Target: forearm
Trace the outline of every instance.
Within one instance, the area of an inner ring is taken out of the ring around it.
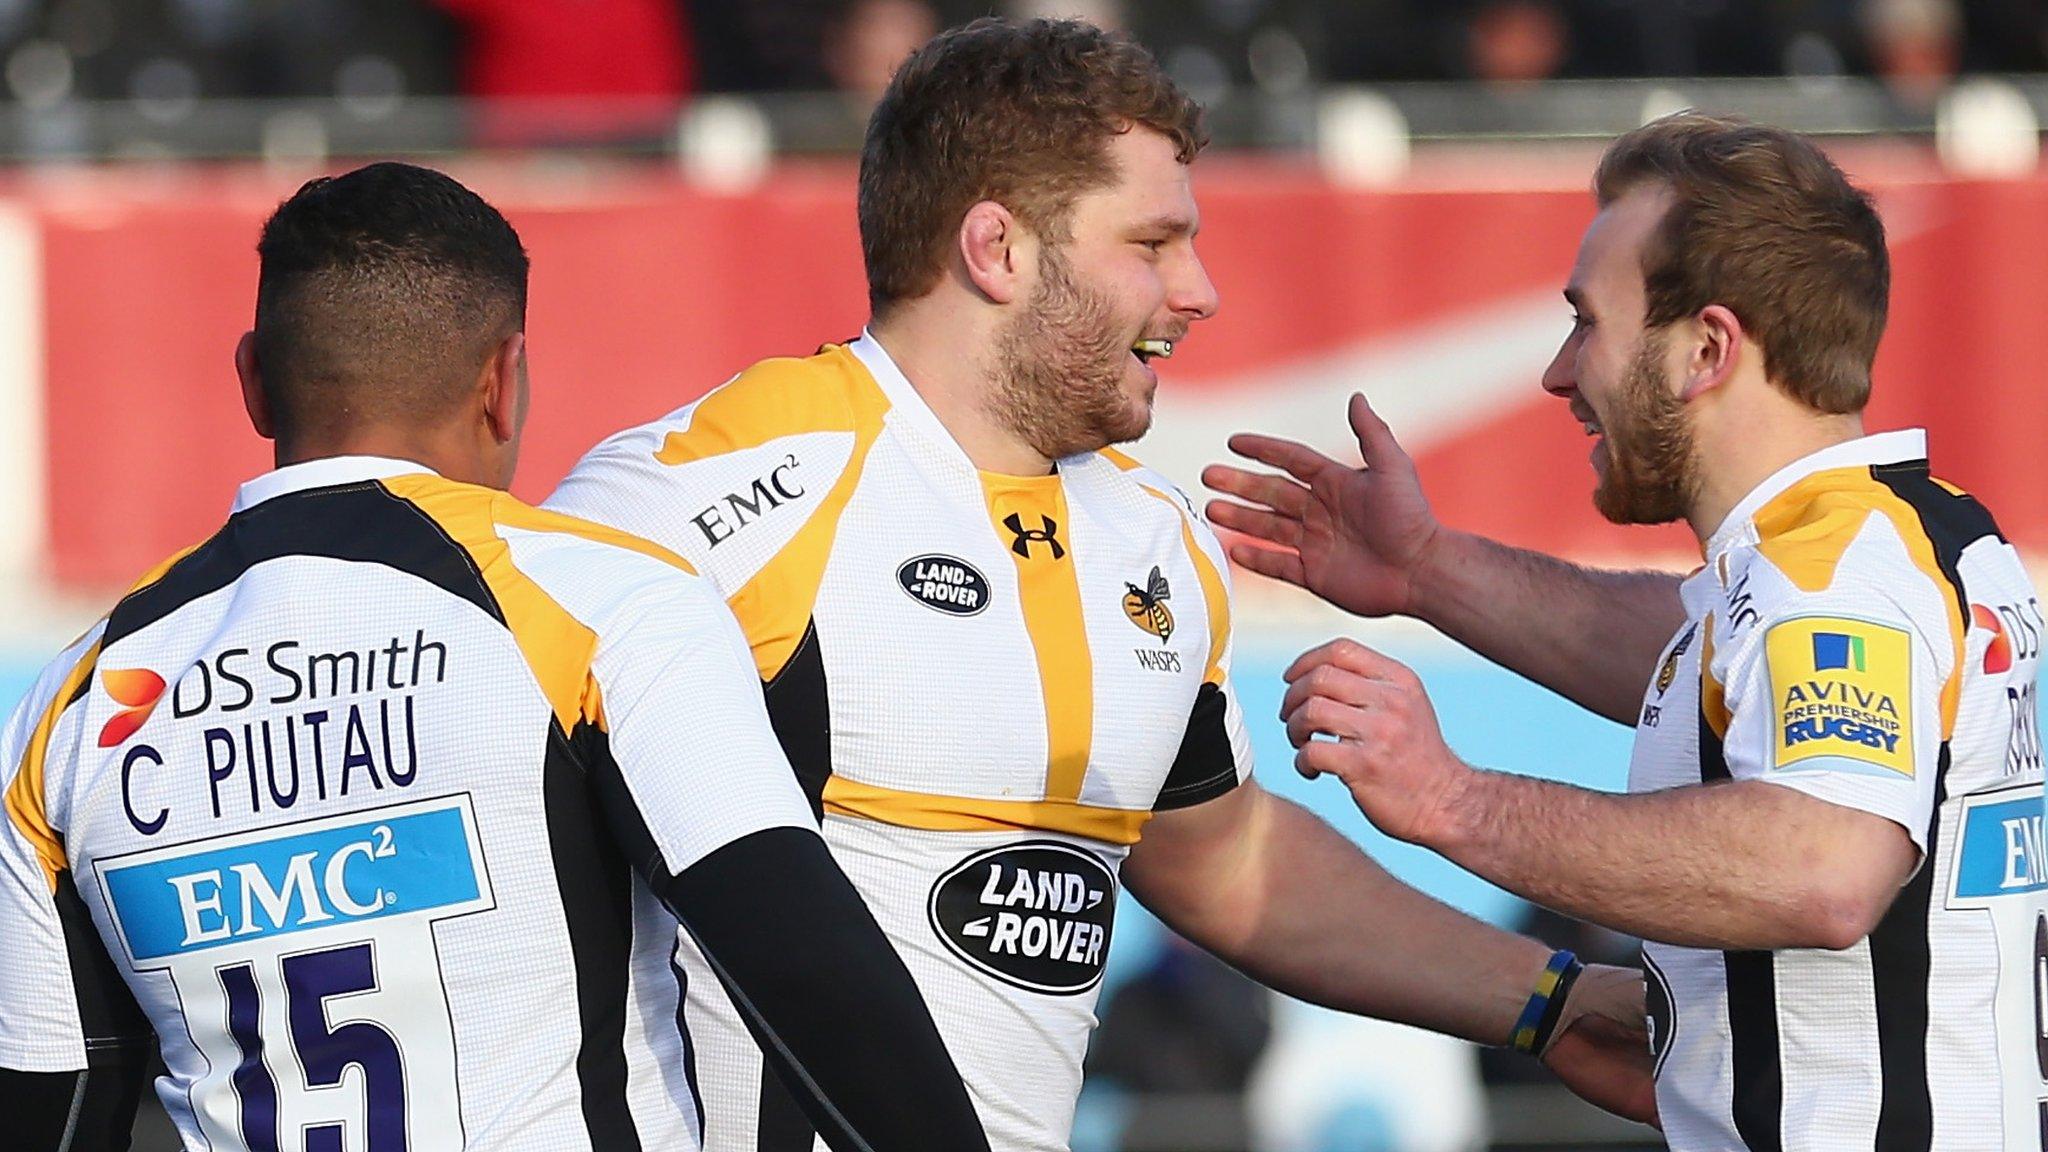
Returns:
[[[1685,618],[1676,574],[1650,571],[1613,571],[1588,568],[1465,533],[1442,529],[1412,581],[1415,614],[1478,653],[1565,696],[1600,715],[1632,725],[1659,655]]]
[[[1195,853],[1172,853],[1165,859],[1135,855],[1125,874],[1133,892],[1175,930],[1277,991],[1332,1008],[1408,1023],[1487,1044],[1505,1043],[1551,951],[1540,943],[1487,926],[1397,881],[1327,824],[1296,805],[1259,790],[1249,794],[1239,833],[1196,862]]]
[[[1845,948],[1865,934],[1912,864],[1910,841],[1890,822],[1829,804],[1773,784],[1751,781],[1636,795],[1613,795],[1515,775],[1475,771],[1457,802],[1456,826],[1424,843],[1500,887],[1561,912],[1644,938],[1682,946],[1726,949]]]
[[[955,1066],[908,971],[815,832],[780,828],[754,834],[715,852],[665,885],[669,901],[717,974],[764,1053],[819,1133],[836,1152],[957,1152],[988,1149],[986,1138]]]

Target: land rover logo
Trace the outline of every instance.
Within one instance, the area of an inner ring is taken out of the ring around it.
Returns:
[[[912,598],[933,609],[953,615],[966,616],[977,614],[986,608],[989,598],[989,583],[978,570],[963,560],[940,554],[928,554],[915,557],[903,563],[896,572],[899,584]]]
[[[1116,898],[1116,877],[1093,853],[1056,841],[1029,841],[978,853],[960,862],[936,881],[928,903],[932,928],[950,950],[973,967],[1019,988],[1056,995],[1074,995],[1094,988],[1101,979],[1109,943]]]
[[[1656,963],[1646,953],[1643,957],[1646,980],[1646,1010],[1654,1065],[1652,1075],[1661,1075],[1663,1064],[1669,1053],[1677,1026],[1675,1004],[1667,980]]]

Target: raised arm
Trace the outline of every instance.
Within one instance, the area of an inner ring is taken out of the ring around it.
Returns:
[[[1676,574],[1590,569],[1451,529],[1434,518],[1412,461],[1362,395],[1354,395],[1348,413],[1365,465],[1355,470],[1300,443],[1250,433],[1231,437],[1233,452],[1286,473],[1278,475],[1218,464],[1204,470],[1204,483],[1243,502],[1213,500],[1206,509],[1212,522],[1251,538],[1230,547],[1231,559],[1250,570],[1295,584],[1348,611],[1367,616],[1406,615],[1425,620],[1480,654],[1552,689],[1603,716],[1632,724],[1658,656],[1684,619]]]

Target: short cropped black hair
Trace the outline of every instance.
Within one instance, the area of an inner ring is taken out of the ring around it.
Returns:
[[[438,415],[460,399],[498,343],[524,327],[529,261],[517,233],[495,208],[442,172],[387,161],[306,183],[276,210],[262,230],[255,328],[255,358],[279,435],[375,420],[407,420]]]

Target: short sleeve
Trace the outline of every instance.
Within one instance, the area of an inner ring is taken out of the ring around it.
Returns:
[[[772,729],[750,650],[731,611],[708,582],[651,555],[597,545],[566,534],[521,531],[500,526],[518,568],[593,632],[597,641],[591,660],[598,770],[615,774],[624,800],[660,855],[659,867],[673,877],[721,846],[755,832],[778,827],[815,828],[815,821]]]
[[[0,765],[4,765],[5,820],[0,822],[0,1067],[25,1072],[75,1071],[86,1067],[85,1029],[71,951],[87,956],[99,949],[96,936],[71,884],[57,829],[52,826],[47,796],[59,780],[45,753],[82,669],[88,675],[99,627],[51,662],[13,713],[0,740]],[[91,938],[67,940],[67,934]]]
[[[1163,485],[1184,517],[1184,543],[1201,578],[1211,636],[1211,647],[1178,753],[1153,806],[1156,812],[1188,807],[1222,796],[1250,776],[1254,764],[1249,737],[1231,679],[1234,639],[1230,578],[1226,556],[1214,533],[1179,489]]]
[[[1731,777],[1759,779],[1895,821],[1924,853],[1943,735],[1941,700],[1946,671],[1926,627],[1894,601],[1866,593],[1858,596],[1821,594],[1793,598],[1751,626],[1719,672],[1726,686],[1730,719],[1723,749]]]

